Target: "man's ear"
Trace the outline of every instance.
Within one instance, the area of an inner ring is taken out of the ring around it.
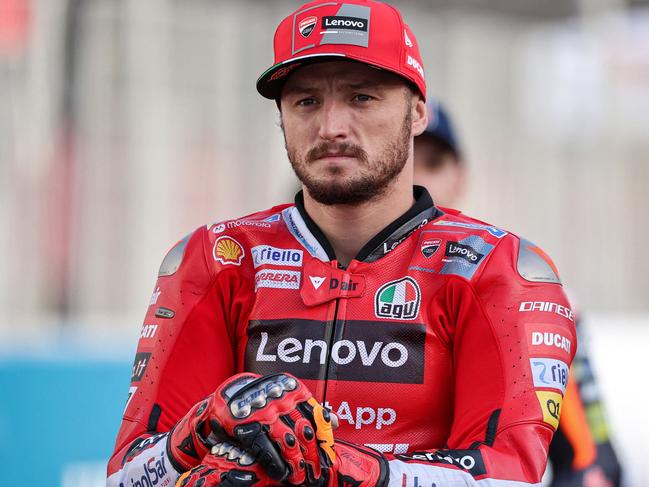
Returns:
[[[422,134],[426,128],[428,124],[428,113],[425,102],[421,97],[418,97],[417,101],[412,107],[412,135],[417,136]]]

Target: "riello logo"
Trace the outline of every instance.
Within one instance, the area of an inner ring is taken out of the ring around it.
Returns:
[[[412,277],[404,277],[404,278],[386,283],[375,293],[375,315],[380,318],[386,318],[406,320],[412,320],[416,319],[419,313],[421,298],[421,292],[418,284]]]

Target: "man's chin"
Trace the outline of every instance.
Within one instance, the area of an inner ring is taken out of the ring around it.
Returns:
[[[349,185],[351,184],[337,184],[331,181],[312,184],[305,184],[306,191],[312,199],[321,204],[329,206],[339,205],[354,206],[360,205],[371,201],[383,193],[383,188],[377,188],[367,184]]]

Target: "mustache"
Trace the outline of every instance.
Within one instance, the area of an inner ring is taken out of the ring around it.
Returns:
[[[306,158],[307,162],[311,162],[315,160],[329,156],[339,156],[354,157],[364,162],[367,162],[368,154],[359,146],[354,144],[343,142],[344,143],[323,142],[306,152]]]

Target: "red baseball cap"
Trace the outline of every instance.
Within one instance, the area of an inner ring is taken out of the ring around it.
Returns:
[[[275,63],[258,78],[256,87],[259,93],[268,99],[278,99],[288,75],[295,69],[306,64],[325,61],[349,59],[369,64],[395,73],[415,85],[425,100],[426,88],[423,64],[416,39],[410,28],[405,24],[399,11],[393,6],[373,0],[359,0],[333,1],[319,0],[306,4],[282,21],[275,32],[274,41]]]

